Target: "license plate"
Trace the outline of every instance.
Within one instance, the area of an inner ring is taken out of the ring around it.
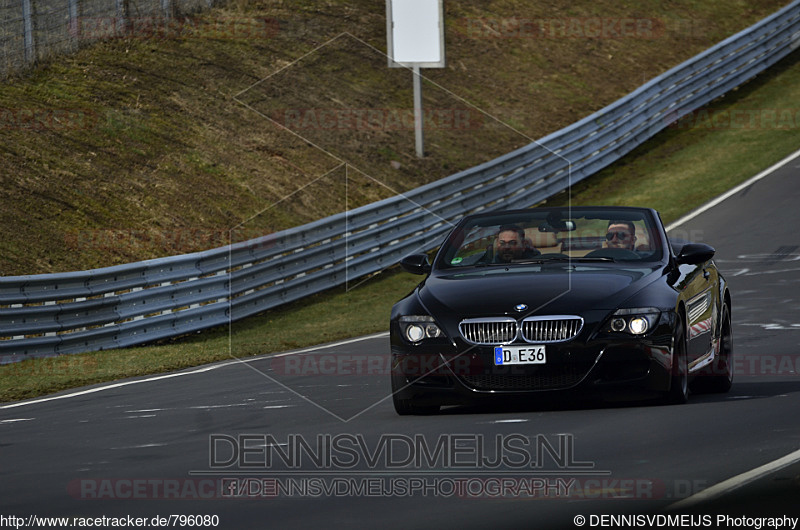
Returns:
[[[494,355],[495,365],[543,364],[546,364],[546,358],[545,345],[532,345],[523,347],[515,346],[496,346],[494,349]]]

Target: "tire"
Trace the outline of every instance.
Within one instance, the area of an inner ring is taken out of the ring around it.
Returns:
[[[692,391],[702,393],[724,393],[730,390],[733,380],[733,349],[732,332],[730,310],[726,303],[723,307],[719,339],[719,353],[712,364],[692,382]]]
[[[687,403],[689,394],[688,377],[688,363],[687,344],[685,330],[682,317],[679,317],[673,337],[674,344],[673,349],[670,389],[667,392],[662,400],[663,404],[674,405]]]

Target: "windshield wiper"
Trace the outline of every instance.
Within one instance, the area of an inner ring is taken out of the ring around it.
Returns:
[[[594,261],[605,262],[616,262],[617,260],[612,257],[604,256],[599,256],[595,257],[575,257],[570,259],[573,261],[579,261],[590,262]]]
[[[508,262],[477,262],[469,266],[476,267],[503,266],[522,264],[520,265],[541,265],[549,263],[589,262],[615,262],[617,261],[613,258],[605,256],[599,257],[564,257],[534,258],[514,260]]]
[[[605,256],[601,257],[556,257],[525,260],[514,260],[510,263],[517,264],[543,264],[557,262],[563,263],[564,262],[617,262],[614,258]]]

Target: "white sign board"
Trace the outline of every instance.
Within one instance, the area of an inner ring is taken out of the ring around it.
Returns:
[[[440,68],[445,67],[443,0],[387,0],[387,33],[389,64],[390,67],[403,67]]]

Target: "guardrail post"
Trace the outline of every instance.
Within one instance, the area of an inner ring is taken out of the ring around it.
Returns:
[[[68,30],[70,35],[77,40],[80,37],[79,32],[78,9],[77,2],[79,0],[69,0],[68,4],[69,24]]]
[[[24,31],[24,54],[26,64],[31,64],[35,59],[35,45],[33,32],[32,9],[31,0],[22,0],[22,8]]]
[[[415,144],[416,154],[418,158],[424,158],[424,129],[423,122],[424,116],[423,112],[422,91],[422,86],[419,66],[415,65],[412,70],[413,76],[413,93],[414,105],[415,127]]]
[[[116,13],[117,17],[115,29],[118,35],[125,35],[128,33],[129,25],[129,0],[116,0]]]

